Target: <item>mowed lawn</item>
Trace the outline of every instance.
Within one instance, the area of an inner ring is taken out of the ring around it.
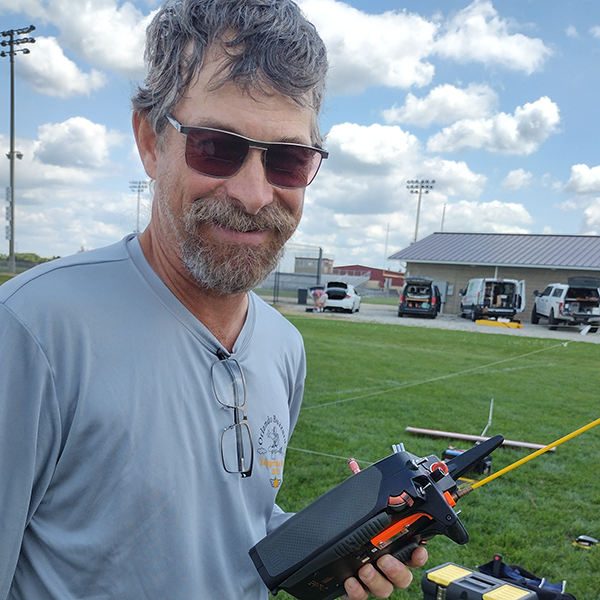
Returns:
[[[418,456],[440,455],[450,444],[467,449],[470,443],[415,435],[404,431],[409,426],[480,435],[488,421],[490,402],[494,398],[493,420],[487,435],[503,434],[507,439],[548,444],[600,417],[600,347],[594,344],[408,327],[297,317],[289,318],[303,334],[307,351],[308,373],[303,408],[287,454],[284,482],[277,501],[284,510],[295,512],[351,474],[345,459],[352,456],[361,461],[374,462],[390,454],[393,443],[403,442],[407,450]],[[572,546],[573,539],[582,534],[600,538],[600,427],[594,428],[473,492],[459,502],[461,518],[472,540],[462,547],[439,535],[430,542],[427,569],[450,561],[474,569],[501,552],[506,563],[519,565],[552,582],[567,580],[567,590],[579,600],[600,599],[600,545],[588,549]],[[492,466],[494,472],[533,452],[529,450],[503,447],[494,452]],[[396,592],[392,598],[423,599],[420,582],[424,569],[419,569],[409,590]]]

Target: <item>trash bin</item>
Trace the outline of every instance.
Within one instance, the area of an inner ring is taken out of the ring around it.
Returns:
[[[305,305],[307,304],[308,290],[307,288],[298,288],[297,292],[298,294],[298,304]]]

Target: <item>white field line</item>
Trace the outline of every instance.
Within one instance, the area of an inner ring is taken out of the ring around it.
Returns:
[[[302,407],[301,411],[309,410],[326,407],[361,399],[369,398],[388,393],[391,391],[410,388],[463,375],[516,360],[560,347],[566,347],[569,342],[565,342],[517,356],[457,372],[417,382],[402,384],[367,394],[342,399],[306,407]]]
[[[300,411],[330,406],[355,400],[362,399],[379,395],[395,390],[408,388],[465,374],[515,360],[560,347],[566,347],[569,342],[563,342],[559,344],[527,353],[521,355],[469,369],[459,372],[408,384],[402,384],[368,394],[362,395],[304,408]],[[345,457],[289,446],[287,450],[292,450],[337,459],[347,460],[351,457]],[[370,465],[375,464],[366,460],[354,459],[359,463]]]

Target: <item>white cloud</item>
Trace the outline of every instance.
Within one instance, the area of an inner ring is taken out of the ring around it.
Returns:
[[[389,123],[394,122],[409,123],[424,127],[427,127],[433,123],[447,124],[465,118],[483,118],[488,116],[497,103],[497,94],[487,85],[470,84],[465,90],[449,84],[445,84],[435,87],[425,98],[419,98],[409,93],[406,98],[404,106],[390,109],[383,112],[384,119]]]
[[[560,203],[557,205],[559,209],[566,212],[571,211],[577,210],[580,208],[577,203],[570,199]]]
[[[42,5],[42,0],[19,0],[18,3],[13,0],[0,0],[0,9],[10,12],[22,12],[30,16],[41,18],[45,16],[45,10]]]
[[[579,35],[577,30],[575,26],[571,25],[565,29],[566,36],[568,37],[575,38],[579,37]]]
[[[413,155],[419,148],[419,143],[416,137],[404,131],[399,126],[386,126],[375,124],[368,126],[362,126],[351,123],[345,123],[333,127],[327,137],[328,147],[337,149],[343,153],[352,155],[359,161],[369,164],[386,164],[391,166]]]
[[[514,115],[499,113],[490,118],[478,119],[464,119],[455,123],[428,139],[427,150],[434,152],[458,152],[470,149],[484,149],[490,152],[506,154],[530,154],[536,151],[539,147],[556,128],[560,120],[558,106],[547,97],[543,97],[536,101],[517,108]]]
[[[600,26],[595,26],[590,29],[590,34],[594,36],[595,37],[600,38]]]
[[[378,267],[385,253],[387,240],[387,256],[407,246],[414,240],[417,197],[403,192],[397,192],[397,209],[386,213],[378,213],[372,203],[372,211],[365,214],[342,214],[331,208],[323,206],[321,202],[311,202],[307,208],[295,240],[299,243],[323,247],[326,256],[334,258],[336,264],[357,262]],[[449,202],[444,194],[434,192],[423,197],[418,232],[418,240],[440,229],[445,203],[444,231],[463,232],[530,233],[529,224],[534,220],[522,204],[495,201],[483,202],[462,200],[453,203]],[[389,224],[389,239],[386,233]]]
[[[438,157],[424,159],[422,169],[424,174],[436,180],[436,188],[445,195],[450,196],[456,196],[479,197],[484,189],[487,179],[484,175],[475,173],[471,171],[465,162],[459,162],[444,160]]]
[[[99,170],[51,165],[40,162],[33,154],[40,142],[16,139],[17,147],[23,152],[24,158],[16,163],[16,243],[18,252],[34,252],[46,257],[71,255],[83,246],[88,249],[114,243],[136,227],[137,194],[97,189],[97,180],[102,174]],[[142,197],[142,227],[147,223],[147,199]],[[0,216],[0,229],[4,227],[4,210]],[[4,186],[8,184],[1,172],[0,184]],[[7,142],[6,137],[0,136],[0,144]]]
[[[594,198],[587,208],[584,211],[584,227],[589,230],[590,229],[600,230],[600,198]]]
[[[38,127],[38,140],[16,138],[16,148],[23,154],[23,159],[16,162],[17,188],[19,203],[30,205],[50,203],[60,189],[68,190],[87,185],[101,178],[113,176],[126,168],[137,171],[139,167],[139,158],[125,160],[127,165],[115,162],[110,155],[111,151],[122,146],[127,146],[132,136],[113,131],[107,131],[106,127],[81,117],[74,117],[61,123],[43,125]],[[3,169],[0,173],[0,187],[8,184]],[[8,137],[0,135],[0,147],[8,147]]]
[[[482,232],[505,233],[529,233],[530,229],[523,227],[534,220],[522,204],[501,202],[497,200],[489,202],[477,202],[463,200],[448,205],[446,210],[444,230],[455,232]]]
[[[593,167],[591,168],[584,164],[580,164],[571,166],[571,175],[569,180],[566,185],[566,190],[582,195],[596,193],[600,193],[600,166]]]
[[[70,0],[50,0],[49,4],[48,15],[62,30],[61,38],[72,50],[92,64],[120,73],[126,77],[138,79],[143,75],[143,49],[145,38],[145,28],[153,15],[145,16],[128,1],[119,6],[117,0],[90,0],[80,3],[75,3]]]
[[[356,214],[383,213],[395,210],[398,202],[398,189],[402,190],[401,195],[405,196],[406,179],[412,176],[418,165],[420,153],[420,146],[416,137],[403,131],[399,126],[386,126],[375,124],[367,127],[351,123],[344,123],[333,127],[328,135],[327,146],[330,152],[330,157],[324,164],[318,178],[311,186],[308,203],[312,197],[321,205],[342,214]]]
[[[332,156],[324,164],[317,180],[308,188],[303,219],[295,242],[320,246],[339,263],[364,262],[367,257],[384,257],[387,224],[390,224],[389,254],[410,242],[414,235],[417,198],[406,189],[407,180],[425,178],[437,180],[434,189],[423,198],[419,229],[419,238],[440,229],[443,207],[450,196],[479,197],[487,181],[485,176],[472,172],[464,162],[455,162],[435,157],[423,157],[418,140],[398,126],[372,125],[368,127],[347,123],[332,128],[327,144]],[[479,217],[474,210],[474,219]]]
[[[19,203],[28,204],[39,204],[51,197],[50,190],[63,186],[78,186],[87,184],[93,181],[97,173],[90,169],[77,168],[65,165],[47,164],[39,160],[36,154],[41,144],[38,140],[29,140],[17,139],[16,146],[22,153],[23,159],[16,163],[16,192],[18,196]],[[0,178],[0,185],[4,184],[2,171]],[[0,135],[0,143],[7,140]]]
[[[533,176],[530,172],[526,172],[524,169],[520,168],[515,170],[510,171],[507,176],[502,183],[503,187],[512,190],[517,190],[530,185]]]
[[[64,98],[83,94],[88,95],[106,84],[107,79],[104,74],[94,69],[88,74],[81,71],[76,64],[64,55],[63,51],[55,38],[38,37],[31,51],[31,55],[19,62],[19,72],[36,93]]]
[[[116,0],[88,0],[84,2],[74,2],[70,0],[19,0],[18,10],[31,18],[54,24],[61,32],[60,41],[62,46],[68,48],[92,65],[119,73],[128,78],[139,79],[143,76],[143,49],[145,38],[145,29],[153,14],[145,16],[130,2],[121,3]],[[14,0],[0,0],[0,8],[14,11]]]
[[[440,56],[453,59],[459,62],[480,62],[487,66],[498,65],[530,74],[542,67],[545,59],[553,53],[540,39],[533,39],[519,33],[510,33],[511,27],[508,21],[499,17],[490,0],[475,0],[469,6],[457,13],[445,27],[441,35],[436,39],[436,50]]]
[[[101,169],[107,165],[111,146],[120,144],[124,141],[125,137],[115,132],[109,132],[104,125],[96,124],[82,117],[73,117],[64,122],[56,124],[46,124],[39,127],[39,142],[34,155],[37,160],[48,165],[64,168],[89,169]]]
[[[17,226],[19,251],[25,252],[32,251],[44,256],[65,255],[71,254],[82,247],[88,249],[105,245],[116,241],[135,229],[135,200],[133,195],[116,192],[94,191],[75,186],[53,190],[48,194],[47,190],[32,191],[43,195],[45,201],[40,205],[29,206],[17,204],[16,222]]]
[[[327,46],[331,67],[329,86],[329,94],[358,94],[371,85],[384,85],[389,87],[406,88],[415,85],[420,87],[429,84],[434,74],[434,68],[425,58],[432,53],[434,36],[439,26],[416,14],[392,11],[377,15],[367,14],[337,0],[302,0],[299,4],[310,20],[314,23]]]
[[[496,65],[530,74],[540,69],[551,51],[541,40],[528,37],[519,33],[511,33],[509,21],[500,19],[490,0],[477,0],[451,18],[446,24],[442,24],[438,16],[429,20],[415,13],[391,11],[380,14],[367,14],[337,0],[300,0],[301,7],[320,32],[328,48],[331,66],[329,94],[358,94],[369,86],[380,85],[396,88],[421,87],[430,83],[434,74],[434,66],[427,60],[436,55],[460,62],[479,62],[487,66]]]

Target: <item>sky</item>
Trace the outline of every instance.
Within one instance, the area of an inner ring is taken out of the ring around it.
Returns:
[[[387,257],[435,231],[600,235],[600,70],[600,4],[595,0],[402,0],[299,0],[301,7],[327,44],[331,68],[321,123],[330,156],[306,194],[303,220],[292,241],[301,248],[321,248],[336,266],[359,264],[377,268],[401,268]],[[144,77],[143,50],[145,28],[158,6],[159,0],[85,0],[0,0],[0,32],[35,25],[30,54],[15,56],[15,149],[24,156],[15,162],[15,249],[47,257],[64,256],[115,242],[148,222],[151,200],[147,192],[140,194],[140,211],[130,182],[147,180],[137,153],[131,129],[130,93]],[[10,150],[10,60],[0,57],[0,146],[4,155]],[[418,195],[406,188],[409,180],[436,181],[428,194],[423,193],[417,230]],[[9,161],[0,160],[0,188],[9,186]],[[1,237],[0,253],[8,254],[8,241]],[[0,211],[0,231],[5,231],[4,211]]]

